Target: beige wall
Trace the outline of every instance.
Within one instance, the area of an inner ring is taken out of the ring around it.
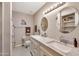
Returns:
[[[23,18],[26,22],[28,27],[29,25],[31,28],[31,34],[33,34],[34,29],[33,16],[31,15],[26,14],[18,12],[14,12],[13,10],[13,23],[16,27],[14,31],[15,31],[15,35],[14,33],[15,37],[13,41],[17,42],[16,43],[16,45],[21,44],[22,40],[21,42],[22,37],[25,35],[25,27],[21,27],[20,24],[20,23]]]
[[[59,39],[59,37],[63,35],[64,36],[72,38],[76,37],[78,41],[79,39],[79,24],[78,26],[74,31],[68,34],[64,34],[60,32],[59,31],[56,25],[56,17],[58,12],[62,9],[68,6],[72,6],[78,9],[79,12],[79,3],[77,2],[78,3],[73,2],[75,3],[67,3],[63,6],[53,11],[46,15],[43,14],[43,11],[47,10],[47,8],[50,8],[48,7],[53,6],[53,5],[52,1],[50,4],[50,2],[48,3],[39,10],[34,16],[35,24],[37,24],[37,25],[40,30],[42,34],[43,32],[41,29],[41,25],[40,27],[41,22],[41,18],[44,16],[46,16],[48,20],[48,28],[46,32],[47,32],[48,37],[54,38],[55,39]],[[69,38],[69,40],[70,40],[70,39]]]
[[[0,3],[0,57],[2,54],[2,3]]]

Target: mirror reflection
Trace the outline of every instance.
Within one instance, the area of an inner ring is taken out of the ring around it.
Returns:
[[[41,27],[43,31],[46,31],[48,27],[48,21],[46,17],[43,17],[41,21]]]
[[[70,33],[71,32],[77,27],[78,23],[78,12],[76,8],[71,7],[67,7],[63,9],[57,14],[58,19],[57,20],[58,25],[57,25],[60,32],[65,33]]]

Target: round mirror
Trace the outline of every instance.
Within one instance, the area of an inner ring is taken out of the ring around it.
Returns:
[[[78,12],[76,8],[71,7],[67,7],[63,9],[57,14],[57,26],[60,32],[65,33],[70,33],[71,32],[77,27],[78,23]]]
[[[46,31],[48,27],[48,21],[46,17],[43,17],[41,21],[41,27],[43,31]]]

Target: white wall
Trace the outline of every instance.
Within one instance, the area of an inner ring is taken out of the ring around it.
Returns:
[[[78,26],[74,31],[68,34],[64,34],[60,32],[59,31],[56,25],[56,17],[58,12],[62,9],[68,6],[68,7],[71,6],[72,6],[78,9],[79,12],[79,3],[78,2],[76,3],[77,2],[68,3],[61,7],[53,11],[46,15],[43,14],[43,11],[48,10],[46,9],[51,7],[49,6],[53,6],[53,5],[52,1],[50,4],[50,2],[48,3],[44,6],[42,7],[44,8],[42,8],[34,15],[35,25],[36,23],[42,34],[41,25],[40,27],[41,22],[41,18],[44,16],[46,16],[48,20],[48,26],[47,33],[48,37],[54,38],[55,39],[59,39],[59,37],[63,35],[64,36],[66,36],[72,38],[76,37],[78,41],[79,39],[79,24]]]
[[[0,3],[0,57],[2,54],[2,3]]]
[[[21,42],[22,37],[25,35],[25,28],[23,27],[17,27],[19,26],[22,19],[24,19],[26,22],[28,27],[29,25],[31,28],[31,34],[33,34],[34,29],[33,16],[31,15],[26,14],[13,11],[12,15],[13,13],[13,24],[17,26],[15,29],[15,38],[16,39],[12,40],[16,42],[16,45],[21,44],[22,40]]]

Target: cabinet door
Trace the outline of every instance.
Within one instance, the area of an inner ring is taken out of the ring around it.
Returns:
[[[38,56],[39,54],[39,43],[33,39],[31,39],[31,51],[34,56]]]
[[[33,56],[39,56],[39,52],[38,49],[33,49]]]

